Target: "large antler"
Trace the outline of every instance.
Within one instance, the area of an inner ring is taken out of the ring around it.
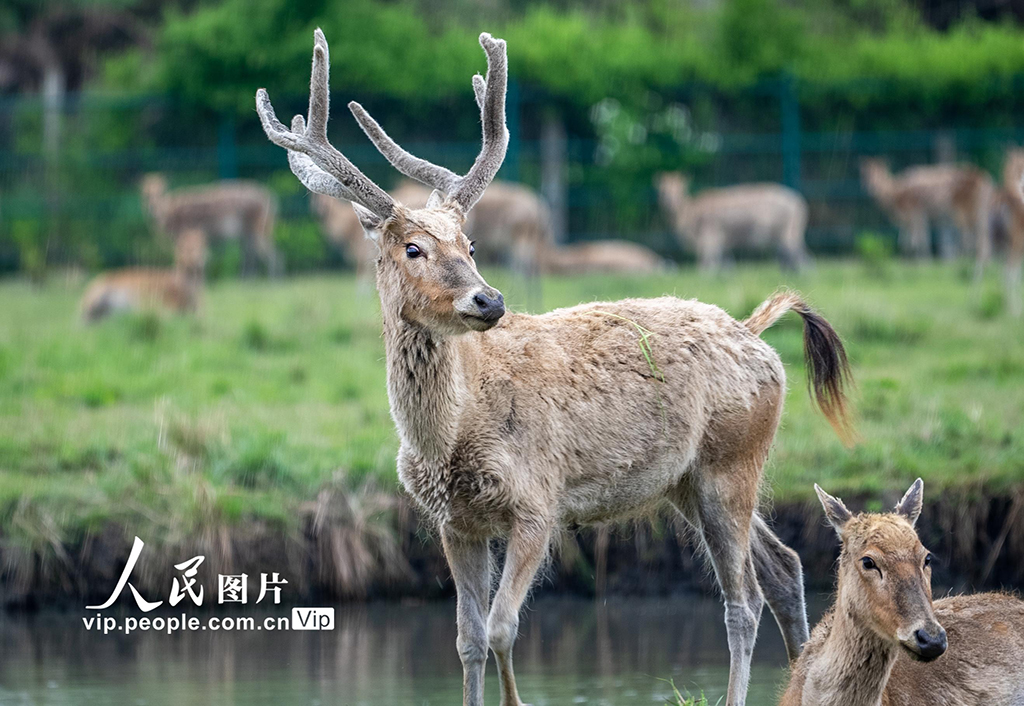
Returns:
[[[395,203],[387,193],[368,178],[327,140],[327,123],[329,111],[329,55],[327,42],[321,30],[317,29],[314,34],[314,45],[308,116],[308,126],[301,115],[296,115],[289,130],[277,118],[265,89],[258,89],[256,96],[257,110],[268,138],[276,144],[287,149],[291,170],[309,190],[359,203],[384,220],[391,216]]]
[[[478,39],[487,56],[488,68],[486,80],[478,75],[473,77],[474,94],[481,112],[483,139],[482,149],[473,166],[463,177],[445,168],[416,157],[400,147],[357,102],[349,102],[349,108],[368,137],[393,166],[403,174],[444,192],[467,213],[477,201],[495,176],[504,160],[509,138],[505,122],[505,103],[507,83],[507,66],[506,43],[483,32]]]

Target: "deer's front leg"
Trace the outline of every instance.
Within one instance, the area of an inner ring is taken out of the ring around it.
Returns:
[[[509,538],[501,581],[489,615],[487,628],[488,640],[497,661],[501,691],[501,706],[521,706],[514,678],[512,662],[512,650],[518,632],[520,608],[538,571],[546,556],[551,532],[548,525],[536,522],[523,522],[515,525]]]
[[[444,551],[455,581],[457,593],[457,647],[464,671],[464,706],[483,706],[484,692],[484,675],[488,648],[486,618],[490,593],[490,566],[489,545],[487,540],[466,540],[446,530],[442,530],[442,540]]]

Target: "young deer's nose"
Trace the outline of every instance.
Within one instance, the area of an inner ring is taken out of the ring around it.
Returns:
[[[945,630],[940,626],[937,625],[930,630],[926,629],[919,629],[915,631],[914,635],[919,654],[922,659],[926,661],[934,660],[945,652],[947,648],[947,638]]]
[[[489,322],[496,321],[502,317],[505,312],[503,297],[501,293],[493,290],[494,297],[485,292],[480,292],[474,295],[473,300],[478,309],[482,319]]]

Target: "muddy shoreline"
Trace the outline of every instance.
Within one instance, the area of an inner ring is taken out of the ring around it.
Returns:
[[[314,514],[304,517],[299,532],[256,523],[206,528],[200,535],[169,543],[151,537],[130,579],[143,595],[166,598],[175,571],[173,565],[200,553],[207,563],[199,576],[209,596],[217,596],[216,574],[248,574],[257,582],[261,572],[278,572],[288,579],[287,603],[360,601],[366,599],[427,600],[453,596],[454,589],[436,537],[420,521],[404,499],[397,498],[387,516],[388,530],[355,526],[343,518],[327,520]],[[682,522],[661,516],[650,521],[611,527],[585,528],[563,534],[553,548],[551,561],[534,591],[535,595],[570,595],[667,596],[715,590],[714,579]],[[918,527],[922,540],[936,555],[934,582],[937,596],[946,591],[1014,590],[1024,586],[1024,489],[994,494],[974,489],[942,492],[926,504]],[[76,608],[105,600],[121,575],[134,535],[123,526],[110,526],[72,546],[27,550],[4,541],[0,553],[0,601],[7,609]],[[808,590],[829,591],[839,546],[816,501],[776,502],[767,515],[781,539],[801,555]],[[895,495],[871,499],[878,508],[891,506],[898,499]],[[845,497],[852,508],[866,508],[867,498]],[[501,547],[496,543],[493,553],[500,562]]]

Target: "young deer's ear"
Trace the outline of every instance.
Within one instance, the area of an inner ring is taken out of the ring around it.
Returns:
[[[425,208],[436,208],[441,206],[445,196],[438,190],[434,189],[428,198]]]
[[[907,491],[899,503],[895,506],[895,512],[904,517],[914,526],[922,510],[923,504],[923,480],[919,477]]]
[[[843,526],[851,519],[852,515],[841,500],[830,495],[824,491],[815,483],[814,487],[817,495],[824,509],[827,519],[841,537]]]
[[[366,237],[378,243],[380,237],[383,220],[381,217],[357,203],[352,202],[352,206],[363,229]]]

